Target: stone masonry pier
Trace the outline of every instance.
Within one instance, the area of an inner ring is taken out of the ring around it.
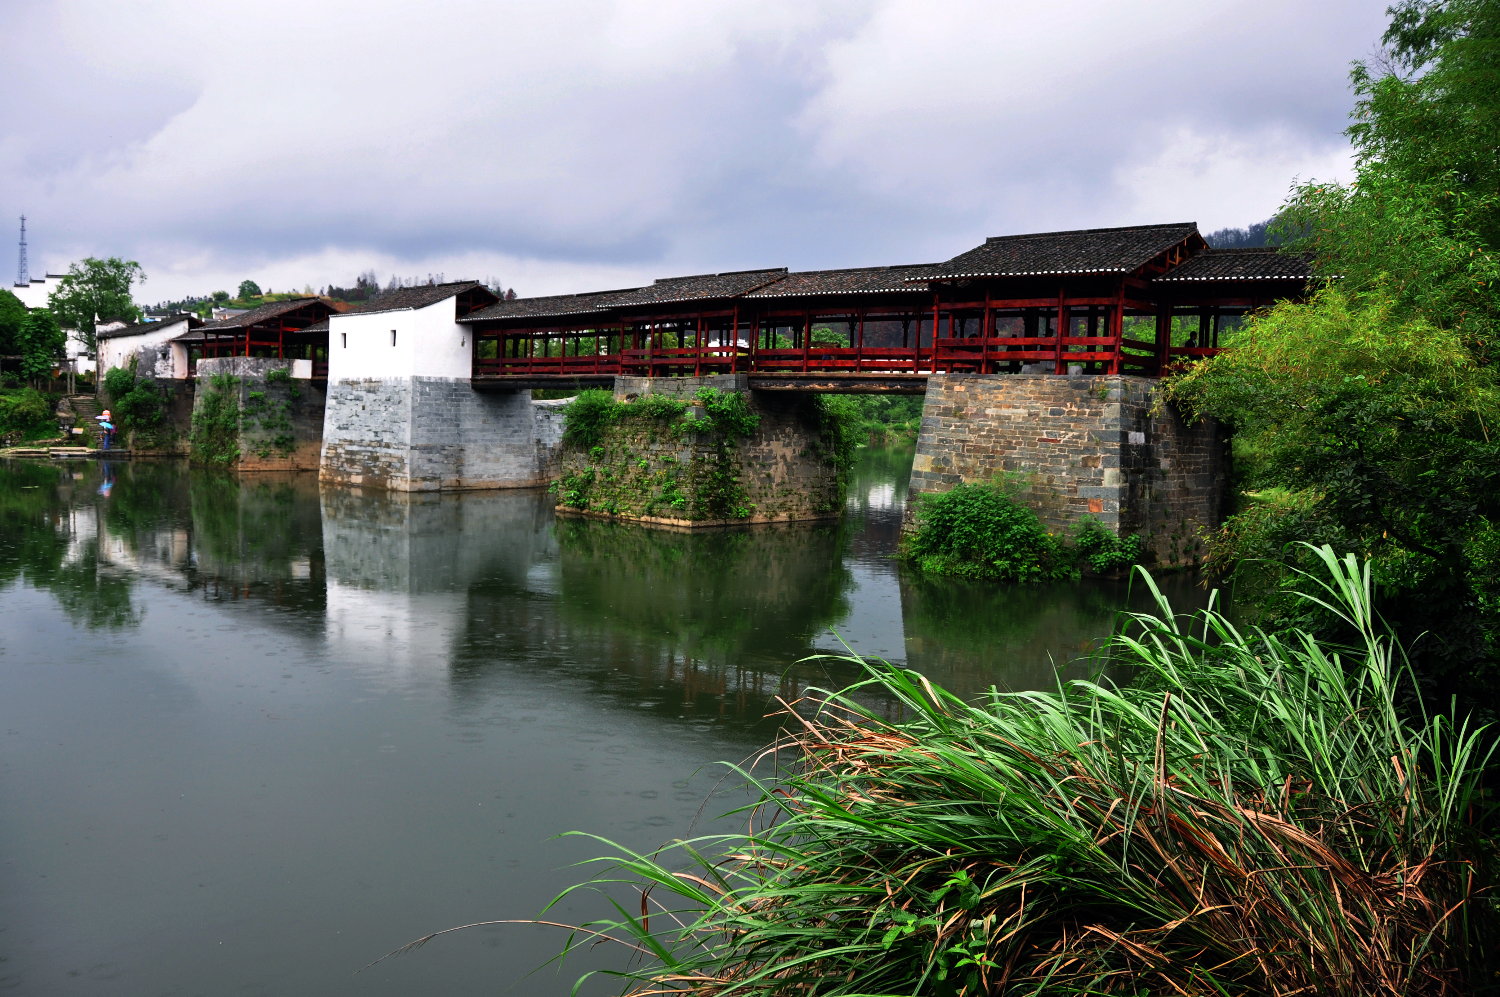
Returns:
[[[1222,521],[1228,494],[1229,454],[1225,433],[1211,421],[1188,426],[1170,406],[1158,403],[1155,379],[1127,376],[1011,375],[936,375],[929,377],[911,481],[911,495],[945,491],[958,484],[1009,478],[1050,529],[1066,530],[1090,515],[1116,534],[1140,533],[1160,563],[1183,564],[1197,560],[1201,533]]]

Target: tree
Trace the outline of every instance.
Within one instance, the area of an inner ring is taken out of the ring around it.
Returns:
[[[56,362],[64,357],[67,338],[51,311],[44,309],[35,309],[28,313],[22,323],[18,338],[19,352],[21,356],[20,373],[29,379],[40,379],[49,375]]]
[[[241,299],[247,299],[262,296],[262,291],[258,284],[252,280],[246,279],[241,282],[239,286],[237,296]]]
[[[17,296],[7,290],[0,289],[0,356],[11,356],[20,353],[18,341],[21,325],[27,314],[27,309]]]
[[[212,301],[217,304],[222,304],[230,300],[230,296],[228,292],[224,290],[213,291],[211,297]]]
[[[105,260],[90,257],[72,264],[49,296],[48,306],[62,328],[76,330],[91,355],[96,350],[95,323],[116,321],[135,322],[140,320],[141,313],[131,299],[132,284],[147,280],[144,271],[137,262],[112,257]]]
[[[1272,492],[1230,519],[1215,541],[1212,560],[1244,581],[1253,572],[1277,586],[1295,577],[1298,539],[1327,542],[1368,556],[1380,585],[1380,613],[1409,644],[1435,706],[1455,694],[1489,709],[1487,688],[1500,674],[1500,252],[1500,0],[1406,0],[1391,9],[1383,72],[1358,64],[1351,75],[1357,99],[1350,135],[1357,152],[1357,178],[1349,185],[1314,183],[1297,188],[1277,219],[1295,248],[1312,252],[1317,270],[1339,280],[1306,304],[1283,304],[1253,320],[1228,343],[1236,348],[1169,382],[1168,392],[1191,412],[1216,417],[1233,426],[1247,486]]]

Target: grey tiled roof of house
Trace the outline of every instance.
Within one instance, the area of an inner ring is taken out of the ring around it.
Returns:
[[[980,246],[933,267],[927,277],[931,279],[1101,273],[1131,273],[1163,251],[1197,233],[1196,223],[1185,223],[1078,230],[993,237]]]
[[[1310,258],[1302,254],[1285,253],[1273,248],[1208,249],[1186,261],[1181,265],[1155,279],[1155,283],[1199,281],[1280,280],[1309,280],[1313,275]]]
[[[917,282],[934,266],[930,264],[887,266],[829,270],[791,272],[781,279],[744,295],[748,299],[845,294],[862,294],[895,291],[921,291],[926,285]]]
[[[461,318],[460,322],[476,322],[488,320],[561,317],[594,313],[609,306],[620,297],[637,293],[640,287],[596,292],[523,298],[497,302]]]
[[[186,320],[188,329],[196,328],[203,325],[202,320],[189,313],[180,313],[159,321],[151,322],[143,322],[117,329],[99,332],[96,339],[111,339],[144,334],[157,330],[161,330]]]
[[[408,288],[400,288],[385,293],[373,301],[354,307],[344,314],[369,313],[407,309],[420,309],[475,288],[483,288],[490,293],[480,282],[472,280],[467,280],[431,285],[421,285]]]
[[[243,328],[295,311],[313,304],[320,304],[329,312],[335,310],[325,301],[316,297],[301,297],[268,303],[231,318],[205,324],[201,327],[204,332]]]
[[[610,302],[612,307],[624,307],[672,303],[706,299],[738,297],[788,275],[785,268],[770,269],[687,276],[661,279],[646,287],[629,292]]]

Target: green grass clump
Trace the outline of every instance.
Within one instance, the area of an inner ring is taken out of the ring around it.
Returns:
[[[605,895],[614,913],[576,929],[567,949],[615,939],[641,957],[617,973],[632,994],[852,995],[1442,995],[1475,993],[1487,984],[1495,929],[1492,805],[1481,791],[1487,733],[1434,717],[1402,718],[1393,703],[1411,675],[1372,617],[1368,569],[1323,547],[1318,575],[1303,576],[1303,596],[1344,618],[1352,638],[1348,647],[1321,646],[1304,632],[1241,632],[1212,610],[1179,621],[1159,595],[1160,614],[1136,616],[1111,650],[1135,665],[1136,684],[1073,680],[1052,692],[996,693],[973,705],[894,665],[868,663],[864,683],[787,707],[788,733],[775,752],[776,772],[751,778],[760,795],[747,833],[680,841],[647,855],[612,846],[604,872],[584,885]],[[902,719],[867,703],[894,699]]]

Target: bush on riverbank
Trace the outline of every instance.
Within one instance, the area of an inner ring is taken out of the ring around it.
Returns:
[[[1133,686],[1076,680],[1051,693],[997,693],[973,706],[903,669],[873,662],[864,684],[793,705],[773,776],[751,779],[760,796],[751,832],[678,842],[650,855],[612,847],[607,871],[583,886],[605,893],[616,914],[582,926],[567,948],[613,938],[648,961],[619,972],[635,993],[866,995],[1096,994],[1437,995],[1472,993],[1486,982],[1497,937],[1494,899],[1479,894],[1495,881],[1494,806],[1482,793],[1481,731],[1456,728],[1444,718],[1401,719],[1393,698],[1412,677],[1372,617],[1369,569],[1322,548],[1319,577],[1303,576],[1303,596],[1343,616],[1355,638],[1349,647],[1322,646],[1302,631],[1241,632],[1212,611],[1179,621],[1164,603],[1112,646],[1144,679]],[[867,705],[871,692],[900,704],[901,721]],[[619,898],[621,883],[641,889],[636,900]]]
[[[31,386],[12,389],[0,389],[0,438],[13,438],[17,440],[27,440],[55,436],[57,423],[54,414],[54,400]]]
[[[1014,500],[1005,487],[992,484],[961,484],[946,492],[919,496],[915,509],[915,529],[902,540],[900,555],[923,572],[1010,583],[1040,582],[1076,578],[1081,568],[1096,574],[1111,574],[1128,568],[1142,557],[1144,545],[1138,535],[1115,536],[1094,519],[1085,520],[1071,539],[1048,532],[1034,512]]]

